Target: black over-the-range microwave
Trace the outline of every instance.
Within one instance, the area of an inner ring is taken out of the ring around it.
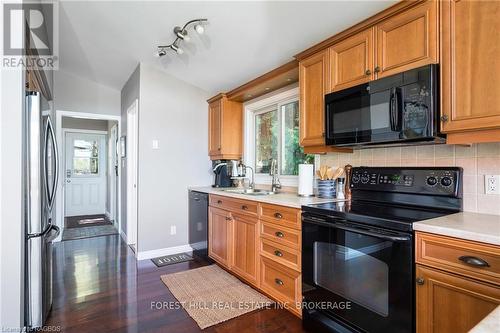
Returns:
[[[444,137],[439,131],[439,91],[438,68],[436,64],[422,67],[373,81],[340,91],[331,93],[325,96],[325,139],[327,145],[346,146],[392,145],[418,143],[444,143]]]

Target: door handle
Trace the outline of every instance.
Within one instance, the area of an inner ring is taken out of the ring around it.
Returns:
[[[45,179],[45,184],[48,204],[47,205],[48,210],[51,211],[54,205],[55,201],[55,194],[56,192],[59,174],[59,155],[58,148],[54,131],[53,126],[51,122],[50,117],[47,117],[47,121],[45,135],[45,139],[43,160],[43,164]],[[48,182],[48,160],[47,156],[48,152],[48,144],[49,136],[52,141],[52,145],[54,152],[54,171],[53,182],[49,188]]]

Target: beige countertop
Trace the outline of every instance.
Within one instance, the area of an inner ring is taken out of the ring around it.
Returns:
[[[499,332],[500,330],[500,306],[499,306],[474,327],[468,332],[470,333],[484,333]]]
[[[284,192],[282,193],[267,195],[256,196],[234,193],[226,192],[221,189],[217,188],[209,187],[189,187],[189,190],[191,190],[211,194],[213,194],[247,200],[279,205],[288,207],[299,208],[303,205],[318,203],[329,202],[345,201],[346,200],[332,199],[323,199],[315,197],[299,197],[297,194]]]
[[[481,242],[496,245],[500,245],[500,215],[492,215],[466,212],[462,212],[441,217],[414,223],[413,226],[414,230],[426,232],[468,240]]]

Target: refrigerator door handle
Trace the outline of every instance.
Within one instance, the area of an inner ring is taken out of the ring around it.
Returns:
[[[45,135],[44,154],[43,156],[44,160],[43,162],[45,178],[46,189],[48,205],[48,210],[51,211],[54,205],[55,201],[55,193],[56,193],[59,174],[59,153],[53,126],[51,122],[50,117],[48,117],[47,122]],[[52,142],[52,146],[54,151],[54,161],[55,159],[54,168],[54,173],[53,182],[49,187],[48,180],[49,182],[48,171],[48,145],[49,135]]]
[[[60,228],[58,226],[51,224],[49,230],[48,229],[47,234],[51,233],[52,231],[56,231],[53,234],[48,236],[47,241],[51,242],[52,241],[58,237],[60,233]]]
[[[57,227],[55,228],[59,229],[59,227],[52,225],[50,221],[49,222],[49,223],[45,229],[42,232],[30,234],[27,235],[27,239],[29,239],[41,237],[45,236],[45,235],[51,231],[53,227]]]

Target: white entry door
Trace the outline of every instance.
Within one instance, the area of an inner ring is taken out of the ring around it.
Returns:
[[[106,188],[107,184],[106,169],[106,135],[102,134],[97,134],[77,133],[67,132],[65,138],[65,216],[74,216],[85,215],[104,214],[106,205]]]

